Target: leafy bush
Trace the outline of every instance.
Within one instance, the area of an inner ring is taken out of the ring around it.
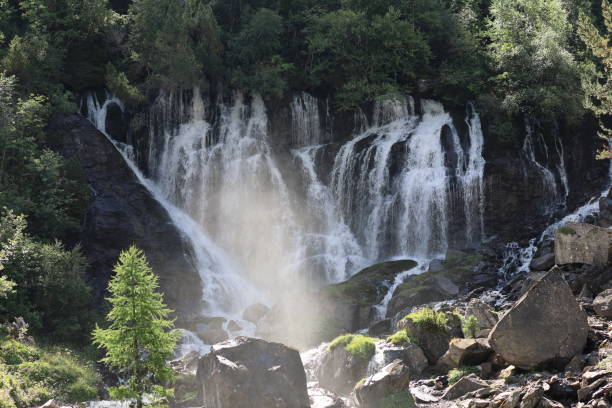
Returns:
[[[465,317],[462,322],[462,331],[464,335],[465,338],[474,338],[476,337],[476,333],[479,328],[478,326],[478,322],[477,318],[473,315],[472,315]]]
[[[361,360],[369,360],[374,355],[376,350],[375,341],[377,339],[358,334],[346,334],[336,338],[329,344],[328,349],[330,352],[339,347],[343,347],[346,351],[354,357]]]
[[[475,374],[479,373],[479,368],[472,366],[463,366],[458,368],[450,370],[448,374],[448,379],[449,385],[455,384],[457,382],[462,378],[470,374]]]
[[[416,325],[421,328],[430,331],[437,332],[445,332],[449,329],[448,324],[448,318],[444,312],[436,312],[429,308],[425,308],[410,314],[404,317],[404,319],[409,319]]]
[[[0,266],[7,278],[16,284],[15,289],[0,302],[0,319],[9,320],[15,316],[22,316],[29,324],[34,333],[44,333],[56,341],[79,342],[87,338],[82,334],[91,330],[95,316],[92,311],[89,287],[85,284],[84,277],[87,264],[78,246],[69,251],[64,250],[63,246],[57,242],[53,244],[42,244],[33,240],[25,231],[27,224],[24,217],[14,215],[10,210],[2,214],[0,211]]]
[[[7,365],[16,365],[28,362],[34,361],[40,358],[40,351],[36,348],[11,339],[4,341],[0,344],[0,361]]]
[[[399,330],[393,334],[388,337],[387,337],[386,341],[391,343],[394,344],[411,343],[415,343],[415,340],[409,336],[406,330]]]

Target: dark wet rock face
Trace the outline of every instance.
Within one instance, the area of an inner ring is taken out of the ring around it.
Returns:
[[[559,269],[555,268],[539,279],[516,303],[500,320],[489,335],[489,343],[492,349],[501,356],[509,363],[521,368],[530,369],[549,363],[566,363],[573,357],[582,352],[585,346],[589,328],[586,316],[579,306],[570,288],[561,275]]]
[[[291,408],[306,408],[310,407],[307,389],[305,372],[299,353],[295,350],[278,343],[271,343],[263,340],[245,337],[236,338],[213,346],[212,351],[200,360],[197,373],[197,380],[201,387],[200,400],[208,408],[249,408],[256,407]]]
[[[151,266],[159,278],[166,302],[180,314],[199,309],[201,301],[201,282],[197,271],[191,263],[189,255],[190,248],[171,221],[167,212],[138,181],[112,143],[86,119],[77,115],[58,115],[50,121],[49,131],[61,137],[60,151],[67,158],[75,159],[83,168],[92,192],[93,198],[84,220],[80,237],[83,251],[90,265],[89,276],[94,288],[94,296],[101,301],[105,294],[106,287],[120,252],[133,244],[144,251]]]

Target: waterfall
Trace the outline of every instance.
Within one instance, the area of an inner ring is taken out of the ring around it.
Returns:
[[[554,152],[552,154],[542,132],[536,132],[535,130],[538,125],[536,121],[525,119],[525,137],[522,149],[522,153],[523,157],[530,166],[536,169],[542,181],[544,210],[549,214],[553,211],[555,206],[560,205],[564,206],[570,191],[565,164],[564,151],[563,144],[555,127],[552,132]]]
[[[471,106],[467,119],[469,130],[469,150],[466,152],[450,116],[438,102],[421,100],[422,115],[416,115],[414,101],[409,97],[397,100],[378,102],[374,112],[374,126],[367,129],[342,146],[335,159],[331,184],[337,201],[348,222],[362,244],[365,256],[373,260],[399,256],[422,258],[443,257],[448,247],[448,227],[451,208],[451,186],[455,189],[465,211],[465,237],[467,241],[480,241],[482,234],[482,200],[484,160],[482,156],[483,137],[478,115]],[[449,135],[452,152],[445,151],[443,138]],[[457,159],[452,169],[446,165],[451,152]]]
[[[130,148],[124,144],[115,141],[105,132],[106,108],[113,103],[123,109],[123,105],[112,96],[107,96],[107,100],[103,104],[99,103],[94,94],[87,95],[88,116],[92,122],[115,146],[139,181],[165,209],[173,222],[193,249],[196,266],[202,282],[203,298],[206,308],[205,313],[214,316],[221,316],[231,319],[240,320],[242,310],[249,305],[262,300],[260,294],[241,276],[239,268],[223,250],[213,243],[196,222],[183,211],[167,200],[165,194],[159,189],[157,184],[146,178],[135,164]]]
[[[204,285],[203,296],[209,316],[235,316],[254,301],[263,299],[270,303],[287,288],[308,284],[333,283],[345,280],[360,269],[378,261],[397,258],[428,259],[444,256],[449,245],[450,221],[462,227],[452,235],[476,244],[482,240],[483,179],[484,161],[482,154],[484,140],[478,114],[472,105],[468,106],[466,117],[467,133],[460,136],[450,115],[439,102],[425,100],[417,102],[410,97],[382,98],[374,104],[370,122],[365,110],[355,110],[355,134],[348,141],[335,137],[324,126],[331,121],[329,112],[322,113],[317,99],[305,93],[296,95],[290,104],[290,149],[284,155],[273,148],[265,103],[257,96],[247,97],[237,92],[229,99],[212,101],[204,97],[198,87],[190,91],[161,92],[148,113],[149,138],[145,160],[149,175],[147,180],[135,166],[130,147],[115,142],[141,181],[168,210],[175,224],[191,240]],[[107,94],[107,100],[101,105],[91,95],[88,100],[91,120],[104,132],[106,105],[121,102]]]

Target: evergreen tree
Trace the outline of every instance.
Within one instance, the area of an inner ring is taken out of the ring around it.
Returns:
[[[173,353],[179,334],[171,331],[174,325],[167,317],[172,311],[165,306],[162,294],[157,291],[159,281],[148,265],[145,255],[142,251],[133,246],[121,253],[117,264],[114,269],[115,274],[109,285],[111,309],[106,318],[110,323],[108,329],[96,328],[93,333],[94,344],[106,350],[106,357],[101,360],[112,369],[116,370],[126,377],[125,385],[110,388],[111,397],[121,400],[135,399],[139,408],[143,407],[143,398],[146,393],[157,402],[166,399],[172,395],[172,390],[163,386],[173,379],[173,372],[166,362]]]
[[[589,66],[591,75],[584,79],[584,85],[586,96],[586,106],[597,116],[601,118],[612,116],[612,6],[609,1],[603,0],[601,5],[604,22],[607,31],[603,36],[587,16],[581,13],[579,20],[578,32],[582,40],[586,45],[590,51],[599,61],[600,65],[599,69],[594,65]],[[600,134],[602,138],[607,139],[612,143],[612,129],[605,126],[602,121]],[[600,158],[604,159],[608,158],[612,159],[612,148],[609,147],[600,153]]]

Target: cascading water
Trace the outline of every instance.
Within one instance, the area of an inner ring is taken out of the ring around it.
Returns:
[[[345,280],[362,267],[381,260],[397,258],[428,259],[444,256],[449,245],[449,220],[459,218],[463,229],[455,233],[469,243],[482,240],[483,179],[484,161],[482,157],[483,139],[479,118],[473,106],[468,106],[466,138],[462,138],[442,105],[425,99],[417,105],[412,98],[383,98],[375,104],[370,127],[365,112],[357,110],[355,122],[356,135],[350,140],[338,143],[323,127],[328,118],[322,118],[317,100],[306,94],[297,95],[291,104],[291,148],[289,157],[277,153],[271,142],[266,107],[260,98],[234,94],[230,103],[208,101],[196,87],[192,92],[161,93],[149,113],[149,140],[146,164],[151,180],[145,179],[135,166],[132,152],[126,158],[141,180],[168,210],[176,224],[193,243],[204,284],[205,313],[214,316],[235,316],[260,297],[250,284],[264,292],[268,303],[273,302],[276,293],[303,283],[330,283]],[[88,100],[91,119],[101,130],[105,130],[105,107],[110,103],[120,103],[110,96],[102,106],[91,95]],[[116,144],[123,153],[127,152],[127,146]]]
[[[480,241],[482,229],[482,174],[484,167],[482,156],[483,139],[478,116],[472,109],[469,119],[469,151],[465,150],[450,116],[439,103],[425,100],[421,102],[422,115],[416,115],[413,99],[380,103],[375,109],[375,125],[343,145],[335,159],[331,184],[337,201],[353,231],[355,231],[367,258],[374,260],[398,256],[422,258],[443,257],[448,247],[448,228],[452,185],[465,211],[466,241]],[[443,138],[449,134],[452,152],[457,159],[455,165],[449,170]],[[392,172],[391,163],[399,167]]]
[[[173,222],[190,243],[194,253],[195,262],[203,284],[203,298],[207,306],[206,314],[240,320],[240,314],[245,307],[261,299],[258,292],[240,276],[239,270],[227,254],[211,241],[197,224],[185,213],[167,200],[156,184],[146,178],[135,164],[132,150],[130,146],[115,141],[105,132],[106,110],[112,103],[123,109],[123,105],[114,97],[108,96],[106,101],[101,105],[93,94],[87,96],[88,117],[101,132],[107,136],[121,154],[141,184],[147,188],[158,202],[165,208]],[[243,327],[249,328],[251,325],[247,322],[243,322]]]

